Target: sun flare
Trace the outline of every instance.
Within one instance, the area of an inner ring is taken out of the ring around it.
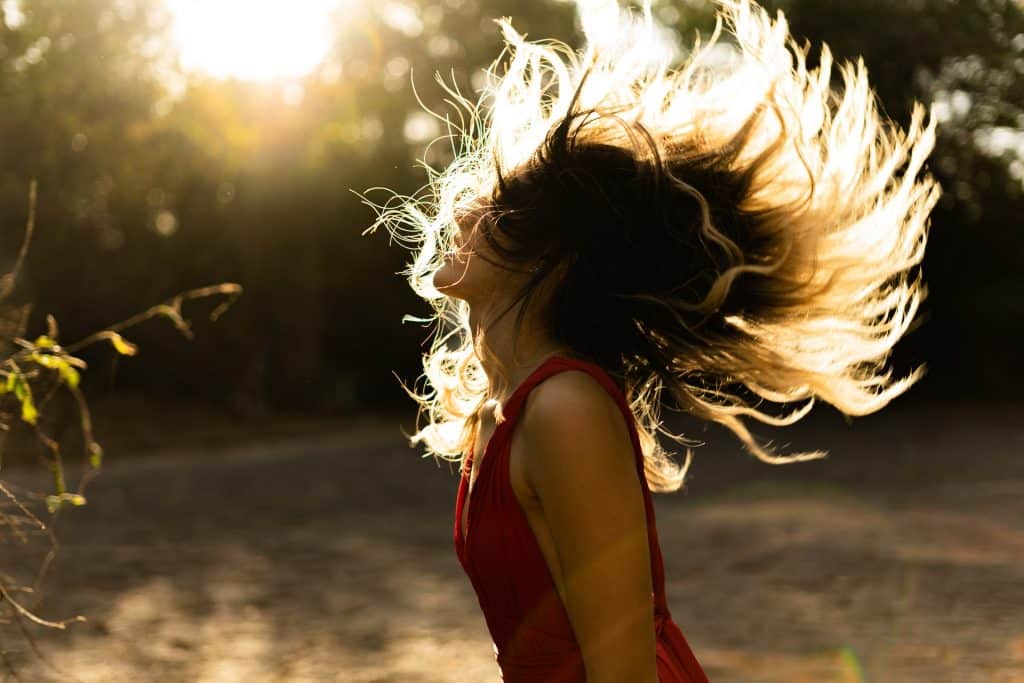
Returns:
[[[312,70],[324,59],[330,49],[333,30],[331,13],[343,0],[172,0],[168,0],[168,7],[174,20],[174,36],[181,52],[183,65],[190,70],[201,71],[219,78],[236,78],[253,81],[271,81],[298,77]]]

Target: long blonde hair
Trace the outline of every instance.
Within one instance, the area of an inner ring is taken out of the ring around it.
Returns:
[[[924,256],[930,214],[941,190],[924,166],[935,140],[935,119],[916,103],[907,131],[880,115],[863,60],[837,64],[843,88],[832,89],[833,57],[823,44],[818,68],[807,69],[805,48],[793,39],[782,11],[773,18],[751,0],[719,0],[715,31],[674,66],[663,28],[653,20],[649,0],[638,13],[601,0],[585,5],[581,17],[587,43],[580,53],[557,41],[528,41],[502,19],[507,51],[489,68],[487,82],[477,104],[450,90],[469,115],[458,132],[461,148],[446,169],[431,172],[425,196],[401,198],[382,207],[371,230],[383,224],[416,252],[406,272],[413,289],[434,306],[437,331],[423,364],[427,385],[422,392],[407,390],[427,420],[410,439],[437,457],[459,460],[471,442],[480,410],[500,380],[483,373],[465,302],[443,296],[431,281],[452,241],[455,217],[478,197],[491,197],[500,227],[511,233],[555,215],[517,210],[516,197],[555,191],[564,205],[594,203],[593,189],[609,190],[598,170],[570,159],[588,150],[627,161],[647,183],[622,215],[653,216],[644,202],[652,196],[674,208],[688,201],[694,211],[658,210],[657,226],[630,227],[631,241],[639,229],[690,250],[645,255],[664,260],[651,272],[673,266],[675,287],[623,287],[607,293],[601,305],[614,308],[619,348],[588,349],[624,386],[641,436],[650,488],[668,492],[680,488],[691,457],[690,441],[665,429],[658,416],[664,393],[677,408],[728,427],[754,456],[773,464],[821,458],[823,450],[780,455],[750,435],[744,417],[778,427],[803,419],[819,398],[851,416],[879,410],[922,377],[924,366],[897,380],[886,366],[891,350],[912,322],[927,291],[919,275],[910,276]],[[657,433],[688,447],[681,466],[658,443]],[[763,400],[784,404],[805,402],[787,414],[772,414],[758,407]],[[720,41],[725,30],[734,38],[735,48],[725,51]],[[575,186],[587,202],[566,199]]]

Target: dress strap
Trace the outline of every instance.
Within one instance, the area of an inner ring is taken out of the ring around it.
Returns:
[[[539,366],[515,389],[503,408],[504,416],[508,424],[505,431],[509,434],[517,419],[527,396],[534,387],[549,377],[565,370],[580,370],[588,373],[603,386],[614,399],[624,416],[633,446],[637,473],[640,481],[645,506],[656,620],[662,620],[668,616],[668,610],[665,586],[664,564],[657,535],[652,498],[646,478],[644,459],[634,415],[622,390],[606,370],[596,363],[566,356],[551,356]]]

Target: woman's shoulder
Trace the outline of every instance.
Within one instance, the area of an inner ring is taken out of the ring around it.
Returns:
[[[616,398],[598,378],[584,369],[568,369],[549,377],[532,389],[525,404],[517,427],[524,446],[525,462],[527,473],[569,466],[576,468],[587,463],[610,473],[618,470],[625,464],[632,468],[632,445],[625,418]]]
[[[618,410],[616,400],[598,377],[603,372],[590,363],[588,367],[573,367],[562,370],[544,379],[532,389],[523,407],[522,420],[543,424],[549,422],[558,421],[558,416],[569,419],[578,418],[594,418],[613,410]]]

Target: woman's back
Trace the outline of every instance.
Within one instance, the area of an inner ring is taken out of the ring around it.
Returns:
[[[585,681],[584,663],[570,621],[538,541],[513,487],[509,469],[511,438],[529,392],[547,378],[565,370],[586,371],[609,392],[625,417],[630,434],[644,502],[651,563],[658,674],[660,681],[699,682],[708,681],[679,629],[670,616],[665,595],[663,562],[657,537],[653,506],[644,474],[642,453],[632,414],[619,388],[602,368],[586,361],[555,355],[540,365],[513,391],[504,408],[505,421],[498,425],[487,443],[470,495],[468,472],[462,472],[456,501],[454,535],[455,550],[477,593],[496,651],[497,659],[505,681],[553,683]],[[461,527],[464,509],[467,513],[465,529]]]

